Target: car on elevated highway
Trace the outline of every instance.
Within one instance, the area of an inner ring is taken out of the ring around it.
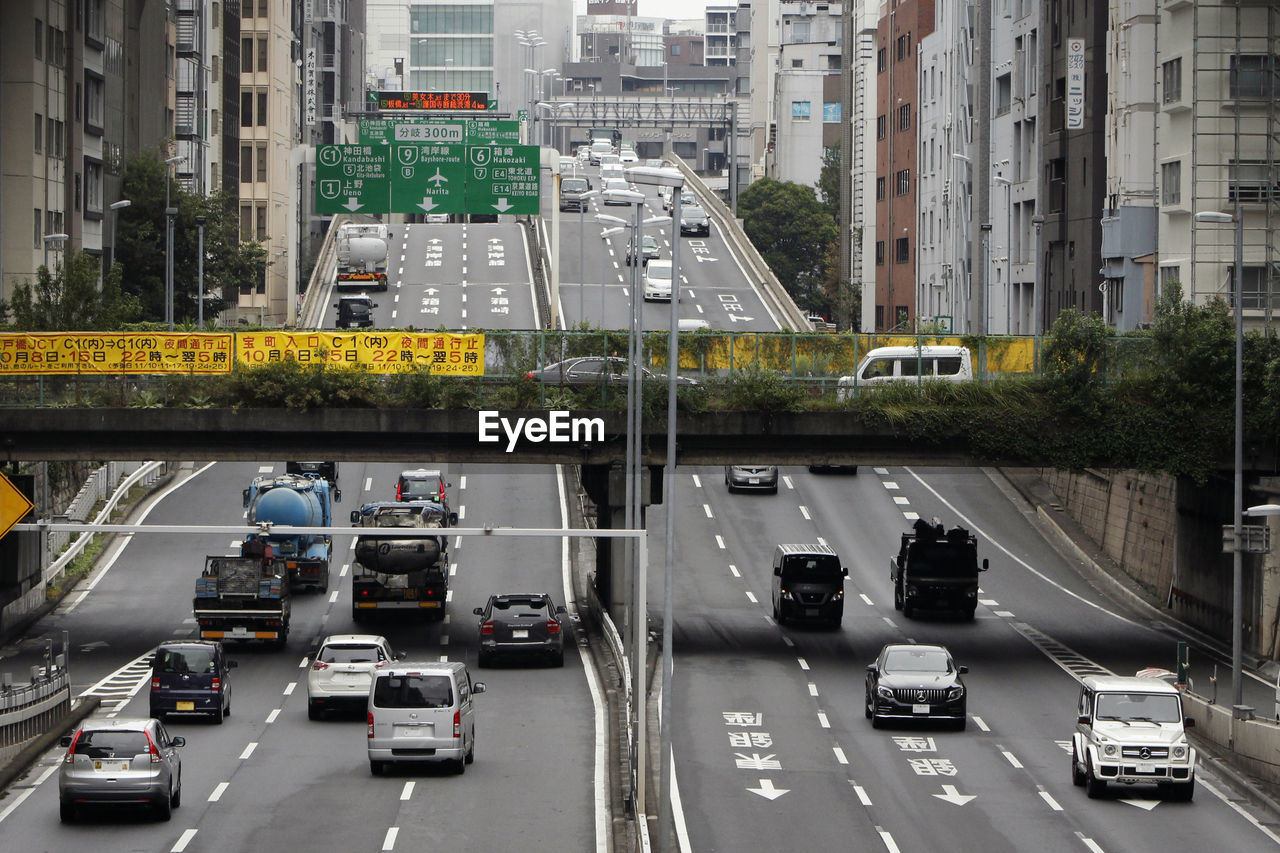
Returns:
[[[649,261],[660,257],[660,247],[656,238],[651,235],[645,235],[642,239],[642,251],[641,255],[643,264],[647,265]],[[633,248],[629,239],[626,250],[625,262],[628,266],[633,264]]]
[[[868,665],[865,682],[865,714],[875,728],[880,728],[886,720],[949,720],[958,731],[966,727],[967,691],[960,676],[968,671],[966,666],[957,666],[945,646],[918,644],[890,644],[883,647],[875,663]]]
[[[385,637],[368,634],[337,634],[325,637],[316,653],[307,674],[307,697],[308,715],[311,720],[320,719],[326,711],[342,708],[365,709],[373,676],[378,669],[404,657],[403,653],[394,653]]]
[[[65,823],[74,821],[81,806],[141,805],[149,807],[159,820],[169,821],[172,808],[180,807],[182,790],[181,761],[177,749],[185,745],[185,738],[170,736],[163,723],[155,719],[113,718],[88,718],[73,735],[63,737],[59,743],[68,749],[59,767],[60,820]]]
[[[565,606],[556,606],[548,594],[492,594],[485,606],[474,608],[473,613],[480,617],[478,665],[482,668],[490,666],[498,655],[533,656],[546,657],[553,666],[563,666],[564,660],[563,637]]]
[[[569,359],[548,365],[538,370],[527,372],[525,380],[538,382],[548,385],[583,387],[599,385],[606,382],[613,384],[626,384],[628,360],[618,357],[603,357],[589,356]],[[656,380],[666,382],[667,375],[653,373],[642,367],[638,367],[642,381]],[[692,378],[676,376],[677,384],[681,386],[695,386],[699,383]]]
[[[735,491],[767,491],[776,494],[778,490],[779,471],[776,465],[733,465],[724,467],[726,489],[731,493]]]

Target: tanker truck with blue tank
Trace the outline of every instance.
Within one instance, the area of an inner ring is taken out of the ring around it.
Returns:
[[[439,502],[420,500],[378,502],[367,504],[350,514],[351,525],[379,531],[357,535],[352,572],[352,617],[357,623],[372,615],[416,612],[434,620],[444,619],[449,577],[446,528],[457,523],[457,514]]]
[[[196,581],[193,608],[200,639],[227,641],[257,641],[283,647],[288,636],[291,606],[291,592],[287,569],[264,538],[252,538],[243,542],[239,556],[206,556],[204,571]]]
[[[243,504],[246,509],[248,522],[254,525],[324,528],[332,527],[332,503],[341,501],[341,491],[322,478],[296,474],[258,476],[243,493]],[[283,563],[292,584],[327,591],[332,544],[330,534],[311,532],[307,533],[275,532],[269,528],[264,531],[274,551],[276,560]],[[245,541],[256,539],[260,534],[252,534]]]

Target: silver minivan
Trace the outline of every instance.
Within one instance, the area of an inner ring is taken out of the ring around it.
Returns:
[[[449,762],[460,775],[474,759],[475,729],[473,696],[486,691],[484,682],[472,682],[466,665],[461,662],[410,663],[399,662],[378,671],[370,688],[367,717],[367,751],[372,775],[381,775],[389,764],[400,763]]]

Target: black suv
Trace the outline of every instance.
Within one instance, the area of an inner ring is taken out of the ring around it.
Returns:
[[[415,501],[422,500],[431,501],[442,505],[446,504],[446,484],[441,471],[430,469],[404,470],[399,477],[396,490],[396,501]]]
[[[373,309],[379,306],[371,298],[365,295],[341,296],[339,302],[332,306],[338,309],[337,328],[348,328],[369,327],[373,326]]]

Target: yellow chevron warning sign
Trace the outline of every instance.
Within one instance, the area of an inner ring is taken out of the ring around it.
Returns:
[[[14,525],[23,519],[33,508],[31,501],[10,482],[4,475],[0,472],[0,538],[6,535]]]

